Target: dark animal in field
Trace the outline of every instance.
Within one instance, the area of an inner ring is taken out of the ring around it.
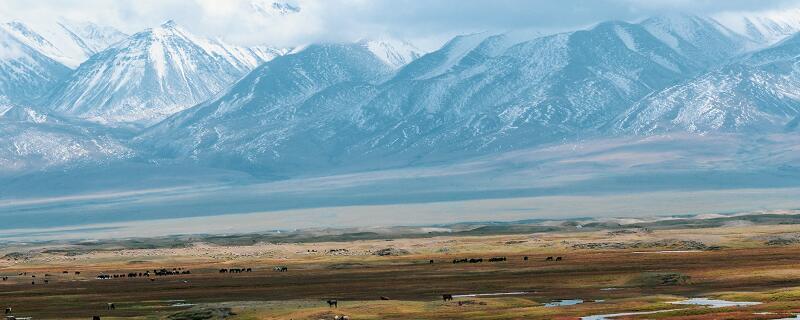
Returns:
[[[434,260],[429,260],[429,264],[433,264],[434,262]]]
[[[44,280],[44,283],[47,284],[49,283],[49,280],[45,279],[47,280]]]
[[[115,304],[113,303],[107,303],[107,309],[110,310],[115,310]]]
[[[35,281],[31,281],[33,282],[30,284],[35,285]]]
[[[101,320],[100,316],[94,316],[93,315],[92,320]]]
[[[380,296],[380,300],[390,300],[388,297],[384,296]]]
[[[223,269],[225,268],[221,269],[220,268],[219,273],[227,273],[228,271],[228,269]]]
[[[7,275],[6,277],[5,275],[3,278],[2,276],[2,281],[7,281],[8,279]]]
[[[338,308],[338,301],[336,300],[328,300],[326,301],[329,305],[329,309],[331,307],[335,307]]]
[[[490,262],[498,262],[507,261],[507,258],[505,257],[494,257],[487,260]]]
[[[12,308],[11,307],[7,307],[6,309],[5,307],[5,314],[10,314],[12,312]]]
[[[443,294],[442,297],[443,301],[453,300],[453,296],[450,294]]]
[[[459,263],[479,263],[483,262],[483,259],[481,258],[468,258],[470,259],[465,258],[463,259],[454,259],[453,262],[454,264]]]
[[[524,256],[523,259],[524,261],[528,261],[529,257],[528,256]]]
[[[66,271],[62,271],[63,274],[67,274],[70,272]]]
[[[80,275],[80,272],[79,271],[75,271],[74,274],[75,275]]]
[[[555,261],[562,261],[562,257],[558,256],[560,257],[556,257]]]
[[[545,261],[553,261],[554,258],[551,256],[550,256],[546,258]]]
[[[288,272],[288,267],[286,266],[275,266],[273,269],[274,271],[279,272]]]

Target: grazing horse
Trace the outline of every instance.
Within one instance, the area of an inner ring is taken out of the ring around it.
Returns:
[[[562,261],[562,257],[558,256],[559,257],[556,257],[555,261]]]
[[[442,297],[443,301],[453,300],[453,296],[450,294],[443,294]]]
[[[329,304],[329,308],[334,307],[338,308],[338,304],[337,300],[334,300],[333,299],[325,301]]]
[[[113,303],[107,303],[107,309],[110,310],[115,310],[115,304]]]
[[[553,261],[553,258],[554,257],[550,256],[546,258],[545,261]]]

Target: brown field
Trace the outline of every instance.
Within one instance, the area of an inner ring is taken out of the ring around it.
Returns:
[[[474,236],[444,236],[408,239],[380,239],[337,242],[316,242],[222,246],[199,242],[180,248],[135,249],[115,248],[91,249],[68,246],[58,249],[28,246],[10,246],[1,250],[0,256],[17,251],[0,261],[0,276],[10,276],[0,283],[0,307],[12,306],[14,316],[38,319],[90,319],[94,314],[106,319],[311,319],[330,319],[339,314],[355,319],[577,319],[581,316],[676,309],[668,312],[616,317],[612,319],[781,319],[800,313],[800,247],[796,244],[766,245],[765,238],[800,233],[800,225],[752,225],[610,233],[606,230]],[[669,303],[695,297],[761,302],[752,306],[713,308]],[[192,274],[97,280],[95,275],[137,272],[161,268],[190,270]],[[442,294],[461,295],[524,292],[517,295],[470,297],[457,297],[452,301],[442,302]],[[548,307],[543,304],[562,299],[583,299],[583,304]],[[253,268],[252,272],[232,274],[217,271],[222,268]],[[614,242],[621,248],[586,249],[600,242]],[[378,256],[372,253],[385,248],[395,248],[400,255]],[[483,263],[451,263],[456,258],[484,258]],[[506,262],[486,262],[493,256],[506,256]],[[339,308],[329,308],[326,299],[338,299]],[[544,261],[547,256],[562,256],[564,261]],[[274,272],[273,266],[288,266],[288,272]],[[105,310],[107,302],[115,302],[116,310]],[[693,248],[698,242],[706,247]]]

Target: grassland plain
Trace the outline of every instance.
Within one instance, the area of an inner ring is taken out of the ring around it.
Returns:
[[[0,275],[8,279],[0,282],[0,306],[12,307],[12,315],[37,319],[91,319],[95,314],[107,319],[330,319],[345,315],[352,319],[577,319],[590,316],[617,315],[587,319],[776,319],[795,317],[800,311],[800,226],[793,215],[773,216],[756,215],[649,223],[547,223],[480,226],[468,226],[448,234],[440,228],[430,228],[425,235],[399,232],[377,233],[359,232],[288,237],[262,235],[197,236],[174,239],[139,239],[53,243],[6,243],[0,250]],[[732,302],[759,302],[751,305],[714,307],[679,303],[693,297]],[[463,258],[483,258],[482,263],[452,263]],[[154,276],[156,270],[181,271],[179,275]],[[98,275],[122,275],[126,277],[97,279]],[[326,302],[334,298],[339,308],[330,308]],[[287,266],[288,272],[273,271],[275,266]],[[505,257],[506,261],[488,262],[491,257]],[[252,272],[219,272],[241,268]],[[454,300],[443,301],[444,294],[454,295]],[[108,310],[108,303],[114,303],[114,310]]]

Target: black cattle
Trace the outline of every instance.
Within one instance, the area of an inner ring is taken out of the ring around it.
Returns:
[[[434,260],[429,260],[429,264],[433,264],[434,262]]]
[[[384,296],[380,296],[380,300],[390,300],[388,297]]]
[[[490,262],[500,262],[508,260],[505,258],[507,257],[493,257],[488,260]]]
[[[288,267],[286,266],[277,266],[273,268],[274,271],[279,272],[288,272]]]
[[[329,309],[330,307],[334,307],[338,308],[338,304],[337,300],[334,300],[333,299],[325,301],[329,304]]]
[[[529,257],[528,256],[524,256],[523,259],[524,261],[528,261]]]
[[[553,261],[553,258],[554,257],[550,256],[546,258],[545,261]]]
[[[79,271],[75,271],[74,274],[75,275],[80,275],[80,272]]]
[[[453,296],[450,294],[443,294],[442,297],[443,301],[453,300]]]
[[[227,273],[228,271],[228,269],[223,269],[225,268],[221,269],[220,268],[219,273]]]
[[[559,257],[556,257],[555,261],[562,261],[562,257],[558,256]]]

